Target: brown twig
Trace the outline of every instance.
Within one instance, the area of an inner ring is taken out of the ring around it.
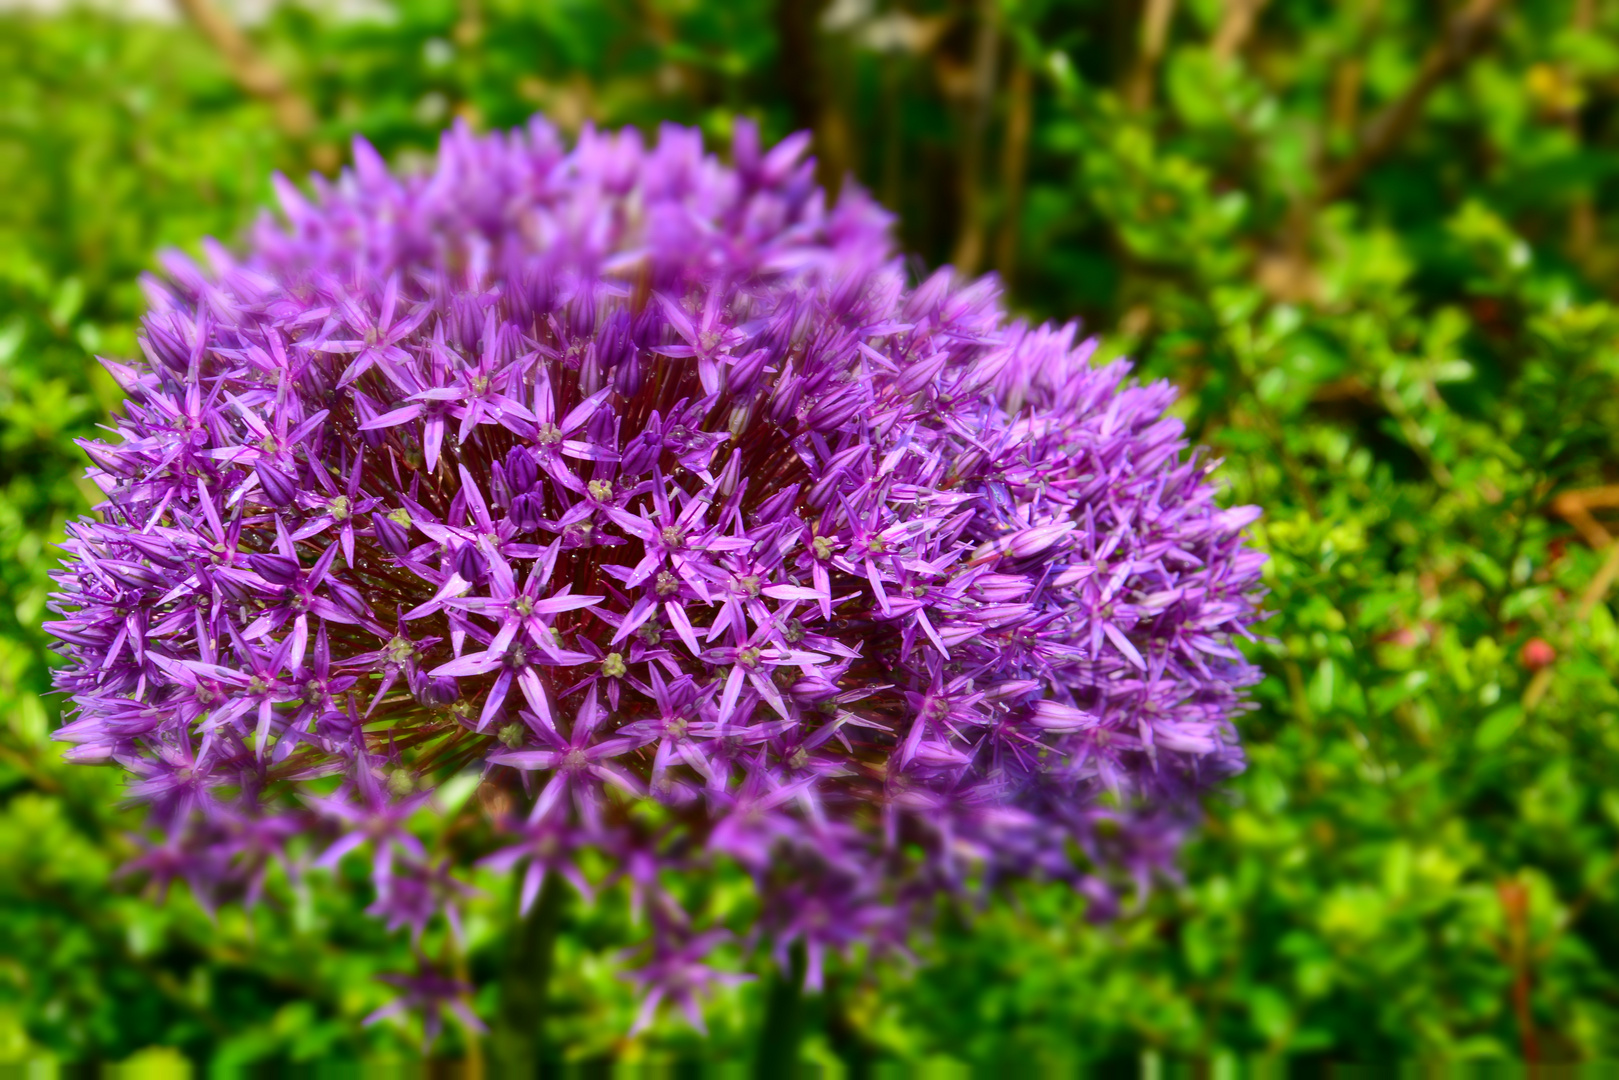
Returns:
[[[1364,79],[1365,63],[1363,55],[1357,50],[1356,54],[1344,58],[1334,72],[1330,98],[1329,117],[1330,131],[1347,139],[1352,135],[1359,123],[1359,105]]]
[[[817,178],[832,198],[836,196],[849,164],[849,141],[847,125],[830,92],[819,26],[824,0],[777,0],[774,13],[780,52],[777,67],[782,88],[791,106],[795,125],[813,132],[817,162]]]
[[[23,772],[30,783],[46,794],[58,794],[61,790],[61,785],[56,779],[45,772],[31,756],[22,749],[11,746],[0,740],[0,756],[10,760],[14,766]]]
[[[1588,620],[1598,603],[1602,602],[1619,572],[1619,545],[1610,544],[1607,557],[1582,594],[1575,616],[1576,624]]]
[[[1216,59],[1222,62],[1228,61],[1239,53],[1251,35],[1258,16],[1269,0],[1226,0],[1221,20],[1211,43],[1211,52]]]
[[[282,133],[296,140],[306,139],[315,127],[315,115],[307,101],[290,86],[280,71],[262,56],[236,25],[210,0],[176,0],[185,16],[221,55],[232,77],[245,92],[270,104]]]
[[[1028,143],[1031,131],[1032,99],[1032,80],[1028,65],[1020,57],[1015,63],[1008,82],[1009,107],[1002,153],[1002,188],[1004,208],[997,242],[995,264],[1002,279],[1010,288],[1013,278],[1020,234],[1022,205],[1026,176]]]
[[[1619,484],[1563,493],[1553,499],[1550,506],[1552,512],[1566,520],[1579,531],[1588,544],[1597,549],[1606,547],[1612,538],[1610,532],[1592,515],[1591,510],[1619,508]]]
[[[1365,73],[1365,61],[1380,22],[1382,0],[1363,0],[1356,6],[1357,26],[1342,49],[1342,56],[1333,73],[1329,101],[1329,132],[1351,142],[1360,126],[1359,108]]]
[[[1503,880],[1498,883],[1497,892],[1507,924],[1508,935],[1506,958],[1512,970],[1512,1005],[1519,1029],[1524,1060],[1532,1068],[1538,1063],[1540,1056],[1537,1036],[1534,1027],[1531,1003],[1530,951],[1528,945],[1528,918],[1530,894],[1525,884],[1518,880]]]
[[[1126,83],[1124,94],[1125,104],[1134,111],[1144,110],[1151,104],[1157,66],[1163,54],[1176,0],[1145,0],[1142,15],[1137,58]]]
[[[1619,486],[1605,486],[1586,490],[1562,493],[1552,500],[1550,510],[1570,523],[1594,549],[1607,551],[1606,557],[1581,594],[1571,625],[1576,626],[1589,620],[1597,605],[1605,599],[1619,573],[1619,543],[1615,543],[1611,534],[1590,512],[1594,509],[1619,508]],[[1534,711],[1550,687],[1555,666],[1549,664],[1535,672],[1524,692],[1522,703],[1526,715]]]
[[[984,242],[982,177],[984,152],[989,117],[994,97],[1000,28],[996,0],[978,0],[971,72],[970,92],[966,107],[966,125],[959,159],[958,181],[961,203],[961,225],[951,262],[961,274],[969,276],[975,273],[983,257]]]
[[[1469,0],[1465,7],[1449,19],[1443,36],[1429,51],[1412,83],[1401,96],[1371,120],[1362,131],[1357,150],[1326,177],[1315,197],[1316,205],[1326,205],[1346,195],[1369,169],[1393,149],[1417,120],[1429,96],[1447,78],[1461,69],[1479,50],[1493,28],[1496,17],[1507,0]]]

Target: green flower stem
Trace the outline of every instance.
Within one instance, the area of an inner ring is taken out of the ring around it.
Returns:
[[[776,970],[772,975],[767,993],[766,1010],[754,1063],[754,1076],[762,1080],[776,1080],[797,1075],[804,1020],[804,996],[803,987],[805,963],[802,945],[795,945],[790,952],[790,971]]]
[[[548,875],[530,912],[521,918],[501,986],[500,1010],[491,1041],[493,1062],[503,1075],[511,1077],[533,1077],[546,1051],[545,1027],[548,1015],[550,978],[554,967],[556,940],[567,897],[567,885],[555,874]]]

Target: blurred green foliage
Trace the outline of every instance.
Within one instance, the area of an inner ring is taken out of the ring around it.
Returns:
[[[41,618],[61,522],[88,505],[75,446],[117,399],[90,357],[134,354],[139,275],[159,247],[234,236],[267,199],[270,171],[335,170],[348,135],[362,132],[403,168],[422,158],[446,122],[511,126],[541,108],[564,126],[695,122],[721,148],[736,113],[755,115],[771,137],[812,126],[826,181],[852,174],[898,212],[901,241],[919,262],[1001,272],[1016,307],[1037,316],[1080,317],[1147,377],[1175,380],[1191,436],[1222,455],[1233,501],[1261,503],[1273,616],[1253,651],[1269,675],[1243,725],[1252,768],[1219,799],[1185,858],[1185,878],[1112,925],[1088,925],[1079,898],[1035,884],[987,911],[949,913],[912,972],[847,965],[811,1006],[805,1059],[999,1062],[1292,1055],[1344,1061],[1523,1056],[1548,1062],[1619,1056],[1619,701],[1619,629],[1607,588],[1619,563],[1581,493],[1619,479],[1619,187],[1619,6],[1609,0],[1138,0],[536,0],[381,0],[346,17],[283,4],[247,37],[285,86],[248,93],[240,64],[189,23],[133,22],[90,13],[0,16],[0,1060],[122,1058],[154,1045],[225,1063],[414,1054],[415,1034],[359,1021],[390,995],[374,974],[409,965],[409,945],[372,925],[358,878],[278,880],[264,905],[209,915],[179,891],[164,904],[115,869],[138,848],[113,773],[59,764]],[[550,1054],[567,1058],[746,1057],[762,1010],[757,985],[718,1001],[709,1043],[671,1022],[626,1043],[633,994],[613,973],[616,953],[636,936],[622,896],[566,910],[547,1032]],[[495,1017],[514,932],[507,883],[489,878],[468,922],[466,961],[484,1015]],[[453,1032],[440,1053],[478,1052]]]

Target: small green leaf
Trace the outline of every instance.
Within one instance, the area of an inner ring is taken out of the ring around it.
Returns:
[[[1520,704],[1514,703],[1497,709],[1489,714],[1476,730],[1474,740],[1475,747],[1481,751],[1488,751],[1500,747],[1514,734],[1522,723],[1524,718],[1524,711]]]

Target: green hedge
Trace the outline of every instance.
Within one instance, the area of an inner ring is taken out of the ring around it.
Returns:
[[[581,0],[380,3],[349,20],[283,5],[247,37],[286,91],[255,98],[236,81],[244,66],[184,23],[129,23],[85,12],[0,18],[0,1060],[123,1058],[156,1045],[220,1063],[412,1055],[412,1032],[358,1021],[389,995],[373,975],[406,962],[409,947],[363,917],[364,887],[343,877],[276,882],[266,904],[209,915],[179,891],[164,903],[115,870],[139,845],[114,774],[59,763],[41,618],[62,522],[88,505],[75,446],[117,401],[91,355],[132,355],[142,273],[159,247],[235,236],[267,198],[271,170],[335,169],[356,131],[406,166],[455,115],[481,126],[511,125],[542,108],[564,125],[695,122],[720,146],[736,113],[755,115],[772,138],[811,125],[827,181],[851,174],[891,205],[917,262],[1001,271],[1016,306],[1038,316],[1081,316],[1113,353],[1183,388],[1177,414],[1222,458],[1232,500],[1261,503],[1273,616],[1253,652],[1268,674],[1243,725],[1252,767],[1209,810],[1184,872],[1115,924],[1091,926],[1077,897],[1033,885],[991,910],[947,912],[914,972],[848,966],[815,1003],[806,1058],[1094,1061],[1139,1056],[1305,1055],[1343,1061],[1531,1056],[1549,1062],[1619,1055],[1619,715],[1618,642],[1602,526],[1570,527],[1565,495],[1619,479],[1619,206],[1619,10],[1601,1],[975,0],[968,2]],[[634,937],[620,897],[567,912],[548,1039],[558,1057],[745,1057],[761,1010],[757,987],[719,1002],[709,1044],[671,1023],[626,1044],[632,991],[613,975],[614,952]],[[512,919],[508,889],[493,878],[469,921],[470,972],[492,1014]],[[475,1052],[452,1035],[440,1053]]]

